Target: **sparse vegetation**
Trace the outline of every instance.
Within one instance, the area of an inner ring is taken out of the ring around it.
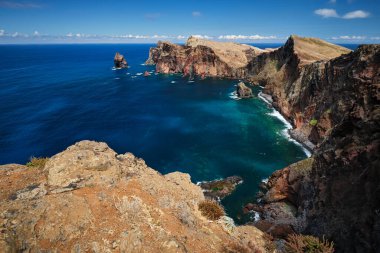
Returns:
[[[204,216],[211,220],[218,220],[221,216],[225,215],[225,212],[223,207],[217,202],[213,200],[205,200],[201,202],[200,202],[198,206],[198,207],[202,214]]]
[[[28,167],[43,168],[48,160],[48,158],[46,157],[31,157],[29,162],[27,163],[26,164],[27,168]]]
[[[308,123],[312,126],[316,126],[318,122],[318,120],[317,119],[313,119]]]
[[[327,109],[326,113],[329,114],[331,114],[332,111],[330,107],[329,109]]]
[[[257,248],[257,247],[253,245],[249,245],[249,247],[243,245],[234,241],[231,241],[224,245],[222,251],[224,253],[262,253],[262,251],[258,249]]]
[[[293,234],[289,236],[288,236],[286,244],[285,243],[286,252],[291,253],[332,253],[334,252],[333,243],[326,240],[324,238],[321,240],[316,237],[308,235],[305,235]]]

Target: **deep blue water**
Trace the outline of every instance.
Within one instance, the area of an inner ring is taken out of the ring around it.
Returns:
[[[0,47],[0,164],[11,163],[25,163],[32,156],[51,156],[80,140],[86,139],[107,142],[111,148],[120,153],[131,152],[145,160],[148,165],[163,173],[177,171],[188,172],[194,182],[236,175],[243,176],[244,182],[234,193],[223,201],[229,215],[236,219],[243,204],[253,200],[259,183],[262,179],[268,177],[273,171],[306,157],[301,148],[283,135],[284,123],[269,114],[273,112],[264,102],[257,98],[248,100],[234,100],[229,97],[238,81],[216,79],[196,80],[192,83],[178,75],[153,75],[147,78],[137,74],[146,71],[153,71],[155,67],[142,65],[147,58],[150,45],[9,45]],[[124,53],[131,67],[127,70],[112,70],[113,58],[116,51]]]

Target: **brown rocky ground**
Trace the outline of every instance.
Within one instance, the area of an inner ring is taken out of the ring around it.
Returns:
[[[253,226],[234,226],[230,219],[224,216],[217,221],[211,221],[202,216],[198,208],[198,203],[205,200],[201,188],[191,183],[189,175],[178,172],[162,175],[147,166],[144,161],[129,153],[117,154],[104,143],[82,141],[51,157],[43,167],[16,165],[5,165],[0,167],[0,217],[1,231],[0,246],[1,252],[238,252],[242,249],[246,252],[266,252],[264,234]]]

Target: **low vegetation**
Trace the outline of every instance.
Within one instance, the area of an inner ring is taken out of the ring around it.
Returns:
[[[318,124],[318,120],[317,119],[313,119],[308,123],[312,126],[316,126]]]
[[[294,234],[289,236],[288,236],[286,244],[285,243],[286,252],[291,253],[332,253],[334,252],[333,243],[326,240],[324,238],[321,240],[318,238],[313,236],[305,235]]]
[[[31,157],[29,162],[27,163],[26,164],[27,168],[28,167],[43,168],[48,160],[48,158],[44,157]]]
[[[257,249],[257,247],[253,245],[249,245],[249,247],[243,245],[234,241],[232,241],[223,246],[221,253],[263,253],[261,250]]]
[[[205,200],[201,202],[200,202],[198,206],[198,207],[202,214],[204,216],[211,220],[217,220],[221,217],[225,215],[225,212],[223,207],[217,202],[213,200]]]

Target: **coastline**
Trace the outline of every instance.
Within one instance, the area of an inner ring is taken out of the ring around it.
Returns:
[[[308,158],[312,156],[313,152],[311,148],[309,146],[294,135],[291,130],[293,130],[294,129],[292,124],[288,121],[286,119],[280,112],[274,108],[272,104],[273,102],[272,98],[269,94],[265,94],[261,90],[257,96],[267,104],[271,106],[272,111],[273,112],[266,114],[277,118],[285,124],[285,128],[282,132],[284,136],[285,137],[290,141],[301,147],[303,151],[306,155]]]

